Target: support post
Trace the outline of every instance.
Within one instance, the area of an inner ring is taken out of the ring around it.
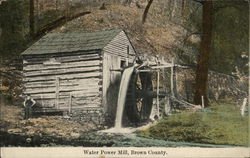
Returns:
[[[70,93],[69,100],[69,115],[71,113],[72,107],[72,93]]]
[[[127,53],[126,66],[130,65],[129,64],[129,54],[130,50],[129,49],[129,45],[127,45]]]
[[[171,73],[171,93],[172,97],[176,96],[174,94],[174,59],[172,59]]]
[[[159,83],[160,77],[160,73],[161,72],[157,71],[157,115],[160,116],[160,112],[159,107],[160,109],[159,104]]]
[[[42,107],[44,107],[43,95],[40,95],[41,103]]]
[[[247,98],[244,98],[243,103],[241,109],[241,116],[244,116],[245,112],[245,110],[247,102]]]
[[[202,102],[202,107],[204,110],[204,96],[201,96]]]
[[[59,77],[56,78],[56,82],[55,85],[56,83],[55,97],[55,105],[58,110],[59,106]]]
[[[164,110],[166,115],[169,115],[171,111],[170,100],[170,98],[169,97],[165,97],[165,110]]]

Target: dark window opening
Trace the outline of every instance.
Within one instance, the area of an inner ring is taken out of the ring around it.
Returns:
[[[124,68],[128,65],[126,65],[126,61],[125,60],[121,60],[120,67],[120,68]]]

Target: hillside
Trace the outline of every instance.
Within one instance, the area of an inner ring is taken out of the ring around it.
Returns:
[[[147,21],[144,25],[141,23],[141,19],[143,11],[143,9],[140,9],[132,5],[132,7],[116,4],[107,4],[105,10],[101,10],[97,8],[92,11],[92,13],[78,18],[69,22],[61,27],[55,30],[55,32],[81,31],[91,31],[118,28],[125,30],[138,53],[151,53],[155,54],[160,53],[170,57],[174,56],[172,48],[179,44],[177,37],[184,33],[180,26],[173,24],[164,22],[162,18],[162,22],[156,17],[162,15],[149,14]],[[153,5],[152,8],[157,7]]]

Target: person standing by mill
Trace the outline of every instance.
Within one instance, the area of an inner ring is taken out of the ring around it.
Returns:
[[[28,119],[28,118],[32,117],[32,108],[36,103],[36,101],[34,99],[33,100],[29,94],[27,95],[26,95],[25,99],[23,105],[24,103],[25,112],[24,119]]]

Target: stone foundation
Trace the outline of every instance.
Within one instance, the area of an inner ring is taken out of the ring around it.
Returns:
[[[72,112],[68,115],[70,116],[72,121],[74,121],[78,122],[82,124],[87,123],[94,123],[95,125],[102,126],[105,124],[104,114],[103,113],[103,109],[101,108],[96,109],[98,108],[93,109],[95,108],[87,108],[85,109],[80,109],[72,110]]]

